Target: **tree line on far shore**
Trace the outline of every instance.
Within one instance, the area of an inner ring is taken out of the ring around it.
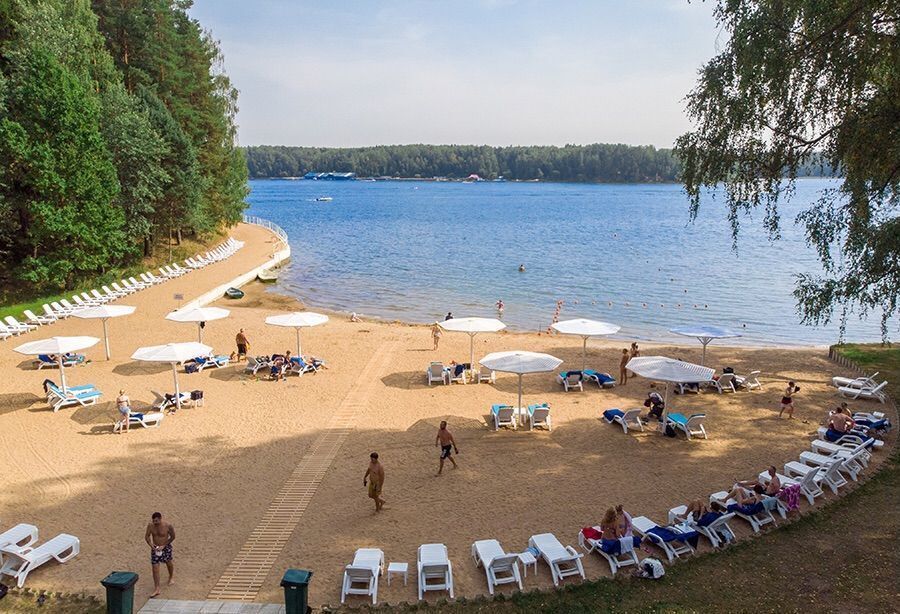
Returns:
[[[247,171],[243,153],[235,144],[236,91],[221,69],[221,56],[216,42],[188,14],[189,0],[0,0],[0,282],[7,295],[25,287],[32,293],[74,287],[81,281],[130,264],[160,248],[180,241],[182,231],[202,236],[239,220],[245,205]]]
[[[503,147],[460,145],[424,145],[418,144],[344,148],[292,147],[288,146],[257,146],[245,148],[250,178],[300,177],[309,172],[353,172],[362,177],[445,178],[460,179],[475,174],[486,179],[535,180],[573,182],[673,182],[679,180],[680,162],[671,149],[658,149],[652,146],[634,146],[619,144],[604,144],[553,146],[517,146]],[[801,172],[806,175],[831,175],[831,169],[824,169],[814,156]]]

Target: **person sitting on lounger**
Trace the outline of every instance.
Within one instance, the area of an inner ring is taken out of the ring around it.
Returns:
[[[275,381],[279,381],[282,377],[286,360],[285,355],[273,354],[270,363],[270,370],[271,378]]]
[[[647,419],[655,417],[657,421],[662,421],[662,414],[665,408],[664,401],[661,395],[656,392],[650,392],[647,399],[644,402],[644,406],[650,408],[650,410],[647,415]]]
[[[608,554],[621,554],[630,552],[641,544],[641,538],[633,535],[627,535],[620,530],[620,518],[617,514],[615,508],[609,508],[605,513],[600,525],[601,527],[601,549]]]
[[[735,486],[728,494],[728,499],[733,499],[736,503],[729,504],[726,509],[730,512],[738,512],[747,515],[754,515],[762,511],[764,507],[762,500],[762,488],[757,485],[753,491],[749,491],[736,483]]]
[[[326,369],[328,368],[324,360],[310,355],[303,359],[307,364],[311,365],[316,369],[324,368]]]
[[[770,496],[775,496],[781,491],[781,484],[777,474],[777,469],[773,466],[768,466],[769,482],[765,484],[758,480],[736,481],[736,484],[744,488],[759,492],[758,489],[762,489],[761,493]]]
[[[729,511],[724,506],[719,503],[714,501],[707,507],[702,500],[696,499],[687,504],[687,508],[686,515],[692,516],[697,525],[703,527],[708,526]]]
[[[855,424],[852,418],[839,410],[831,414],[825,436],[828,441],[836,441],[845,435],[851,433]]]

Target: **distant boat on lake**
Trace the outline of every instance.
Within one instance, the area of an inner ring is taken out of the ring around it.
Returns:
[[[321,197],[317,197],[315,200],[318,202],[331,202],[333,199],[333,197],[328,196],[325,196]]]

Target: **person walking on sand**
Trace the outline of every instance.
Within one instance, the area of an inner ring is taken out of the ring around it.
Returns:
[[[431,328],[431,333],[433,340],[433,350],[437,350],[439,345],[440,340],[442,335],[442,331],[438,323],[436,321]]]
[[[628,375],[628,371],[625,367],[630,359],[629,355],[629,351],[627,348],[623,348],[620,363],[620,380],[622,385],[627,384]]]
[[[799,386],[796,386],[795,382],[790,381],[787,386],[781,400],[781,409],[779,413],[779,417],[782,417],[785,410],[788,410],[788,418],[793,419],[794,406],[792,398],[794,394],[800,390]]]
[[[637,342],[632,342],[630,349],[630,354],[629,358],[632,359],[640,356],[640,351]],[[638,375],[631,371],[631,377],[635,377]]]
[[[364,477],[363,483],[367,488],[368,497],[374,500],[375,504],[375,511],[380,512],[385,502],[381,497],[385,475],[383,467],[379,461],[379,456],[377,452],[370,453],[370,462]]]
[[[174,584],[174,572],[172,543],[175,538],[175,529],[170,523],[163,521],[161,512],[154,512],[146,529],[145,540],[151,549],[151,563],[154,586],[154,592],[150,595],[151,599],[160,595],[160,572],[159,567],[162,562],[166,565],[168,573],[168,585]]]
[[[247,357],[250,345],[243,328],[241,328],[235,338],[237,347],[237,360],[239,361],[243,358]]]
[[[129,418],[131,410],[129,397],[125,393],[125,389],[120,389],[119,395],[116,399],[116,406],[121,416],[122,423],[122,427],[119,432],[120,433],[129,431]]]
[[[435,441],[435,447],[440,446],[441,450],[438,475],[441,475],[445,464],[445,460],[449,460],[452,464],[454,469],[459,468],[453,457],[451,451],[459,455],[459,452],[454,437],[447,427],[447,421],[441,421],[440,426]]]

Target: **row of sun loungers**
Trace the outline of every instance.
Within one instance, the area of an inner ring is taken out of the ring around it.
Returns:
[[[888,398],[885,391],[888,381],[877,382],[875,378],[878,374],[877,372],[870,376],[864,376],[856,378],[836,377],[832,377],[832,385],[836,387],[841,396],[852,399],[860,399],[877,400],[881,403],[885,403]]]
[[[516,431],[518,426],[528,425],[528,430],[533,430],[537,427],[542,427],[552,431],[552,420],[548,403],[530,405],[522,411],[517,412],[514,406],[498,404],[492,405],[491,414],[495,431],[502,427],[511,427]]]
[[[19,322],[14,316],[6,316],[0,324],[0,340],[30,332],[40,326],[48,325],[70,316],[77,311],[101,305],[185,274],[197,268],[228,258],[243,246],[243,242],[230,238],[224,244],[202,256],[186,261],[187,269],[175,263],[159,267],[159,276],[149,271],[107,285],[103,285],[100,290],[95,289],[75,294],[71,298],[71,302],[67,299],[45,303],[42,314],[37,314],[30,310],[24,310],[25,322]]]
[[[28,575],[43,564],[53,559],[61,563],[65,563],[79,554],[80,544],[78,538],[67,534],[60,534],[38,546],[38,528],[28,524],[19,524],[0,534],[0,577],[7,576],[15,580],[18,587],[22,588]]]

